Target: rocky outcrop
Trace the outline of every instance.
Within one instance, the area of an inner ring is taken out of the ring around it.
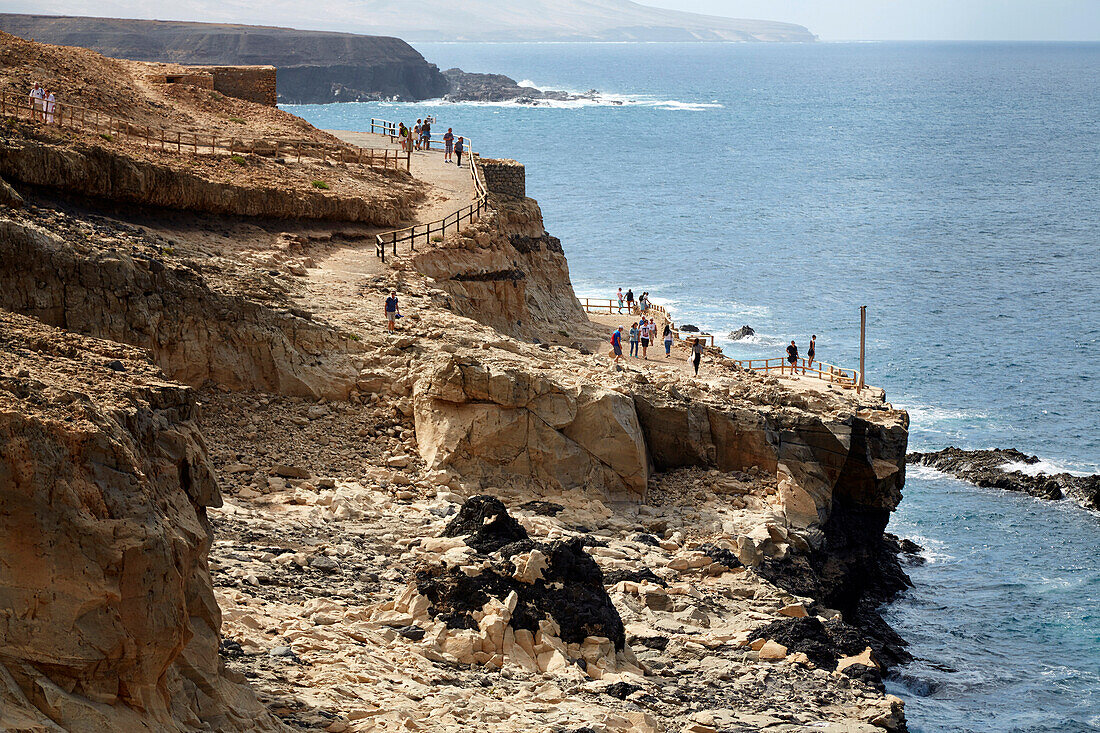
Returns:
[[[276,65],[279,101],[286,103],[322,103],[340,101],[362,101],[395,98],[417,100],[442,96],[448,90],[447,82],[436,66],[429,63],[414,49],[399,38],[271,27],[189,22],[9,14],[0,14],[0,29],[16,35],[48,43],[89,48],[111,57],[143,61],[212,65]]]
[[[4,366],[0,382],[0,595],[5,618],[0,635],[0,726],[6,730],[76,731],[213,729],[231,731],[283,729],[244,688],[226,678],[218,656],[220,617],[206,563],[212,537],[206,511],[222,502],[202,440],[193,422],[195,404],[189,389],[166,381],[136,350],[57,331],[26,318],[0,313],[0,345]]]
[[[545,230],[540,209],[534,199],[492,195],[490,199],[491,208],[481,220],[425,251],[420,251],[411,258],[411,265],[420,272],[436,280],[438,285],[452,296],[455,312],[490,326],[503,333],[527,340],[547,337],[586,319],[574,293],[565,256],[560,241]]]
[[[448,101],[465,101],[496,102],[516,100],[522,103],[535,105],[546,101],[568,101],[598,98],[598,93],[594,90],[581,94],[550,90],[541,90],[531,86],[521,86],[515,79],[501,74],[477,73],[466,72],[458,68],[451,68],[443,72],[448,82],[449,88],[444,98]]]
[[[204,213],[288,219],[314,219],[358,222],[392,227],[411,215],[410,201],[392,197],[379,188],[371,195],[348,196],[320,190],[306,183],[299,187],[247,185],[210,179],[179,168],[117,152],[101,145],[81,143],[59,145],[56,141],[42,141],[8,132],[0,136],[0,174],[9,180],[103,199]],[[222,161],[224,165],[233,165],[226,156]]]
[[[1100,474],[1079,476],[1063,472],[1057,473],[1026,473],[1018,469],[1008,470],[1010,464],[1032,466],[1040,462],[1039,458],[1014,449],[966,450],[949,447],[939,451],[925,453],[913,452],[906,457],[908,462],[934,468],[981,487],[1001,489],[1025,493],[1038,498],[1058,500],[1069,496],[1089,509],[1100,510]]]
[[[47,324],[148,349],[156,363],[175,379],[197,386],[209,381],[230,389],[258,389],[294,395],[344,397],[353,389],[358,372],[351,358],[356,344],[327,327],[285,311],[277,311],[254,300],[212,291],[193,267],[167,265],[157,258],[133,256],[122,250],[102,250],[89,243],[67,241],[32,224],[0,218],[0,307],[37,318]]]
[[[450,469],[473,481],[487,485],[502,481],[533,481],[555,490],[584,486],[613,497],[636,498],[644,497],[650,468],[642,433],[631,398],[619,392],[596,386],[569,385],[549,376],[537,376],[517,365],[503,366],[481,363],[468,356],[462,358],[446,356],[424,367],[412,390],[418,449],[427,463],[438,469]]]

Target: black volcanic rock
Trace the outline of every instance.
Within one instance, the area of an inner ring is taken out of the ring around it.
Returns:
[[[449,522],[443,531],[442,536],[449,537],[467,536],[466,544],[479,552],[486,554],[499,550],[503,547],[529,539],[527,532],[514,518],[509,515],[503,503],[497,498],[486,495],[476,495],[466,500],[462,505],[456,517]]]
[[[1014,449],[968,450],[949,447],[940,451],[925,453],[914,452],[907,455],[906,462],[932,467],[981,487],[1001,489],[1026,493],[1034,497],[1055,500],[1061,499],[1067,495],[1081,502],[1089,508],[1100,510],[1100,474],[1082,477],[1066,473],[1030,475],[1018,470],[1004,470],[1007,465],[1013,463],[1033,465],[1039,462],[1039,458]]]

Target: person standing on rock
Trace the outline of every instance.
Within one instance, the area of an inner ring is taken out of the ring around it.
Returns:
[[[621,361],[622,355],[621,339],[622,335],[622,326],[618,326],[613,333],[610,341],[612,348],[613,363],[617,365]]]
[[[634,322],[629,332],[630,350],[630,356],[637,358],[638,354],[638,348],[640,332],[638,323]]]
[[[812,335],[807,351],[807,366],[812,369],[816,350],[816,335]],[[805,368],[803,372],[805,375]]]
[[[452,128],[449,128],[443,137],[445,145],[445,162],[452,162],[453,158],[454,137]]]
[[[455,151],[455,161],[457,166],[461,167],[461,161],[462,155],[464,151],[464,138],[461,136],[459,136],[455,144],[454,153]]]
[[[786,349],[787,355],[787,362],[791,365],[792,375],[796,374],[796,367],[798,359],[798,349],[794,340],[792,340]],[[781,375],[782,373],[782,367],[781,369]]]
[[[621,287],[617,291],[618,309],[618,313],[622,315],[622,311],[624,299],[624,295]]]
[[[387,327],[390,332],[395,332],[395,321],[400,315],[398,298],[396,291],[391,291],[390,295],[385,301],[385,313],[387,321]]]
[[[673,334],[670,325],[666,323],[664,327],[663,336],[666,355],[666,359],[670,357],[673,340]]]
[[[698,376],[699,369],[704,348],[701,338],[696,338],[692,346],[690,359],[691,359],[694,369],[695,375]]]

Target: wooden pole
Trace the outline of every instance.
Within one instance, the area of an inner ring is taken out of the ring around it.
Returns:
[[[866,314],[867,306],[860,306],[861,329],[860,336],[860,373],[857,388],[857,393],[859,393],[865,385],[865,347],[866,325]]]

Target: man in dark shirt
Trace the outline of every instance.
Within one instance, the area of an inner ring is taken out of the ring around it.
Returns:
[[[385,301],[385,312],[388,330],[392,332],[395,330],[395,321],[399,315],[399,305],[397,295],[394,290]]]
[[[796,367],[798,359],[798,347],[793,339],[790,344],[786,349],[787,355],[787,360],[791,366],[792,371],[792,375],[796,373]]]

